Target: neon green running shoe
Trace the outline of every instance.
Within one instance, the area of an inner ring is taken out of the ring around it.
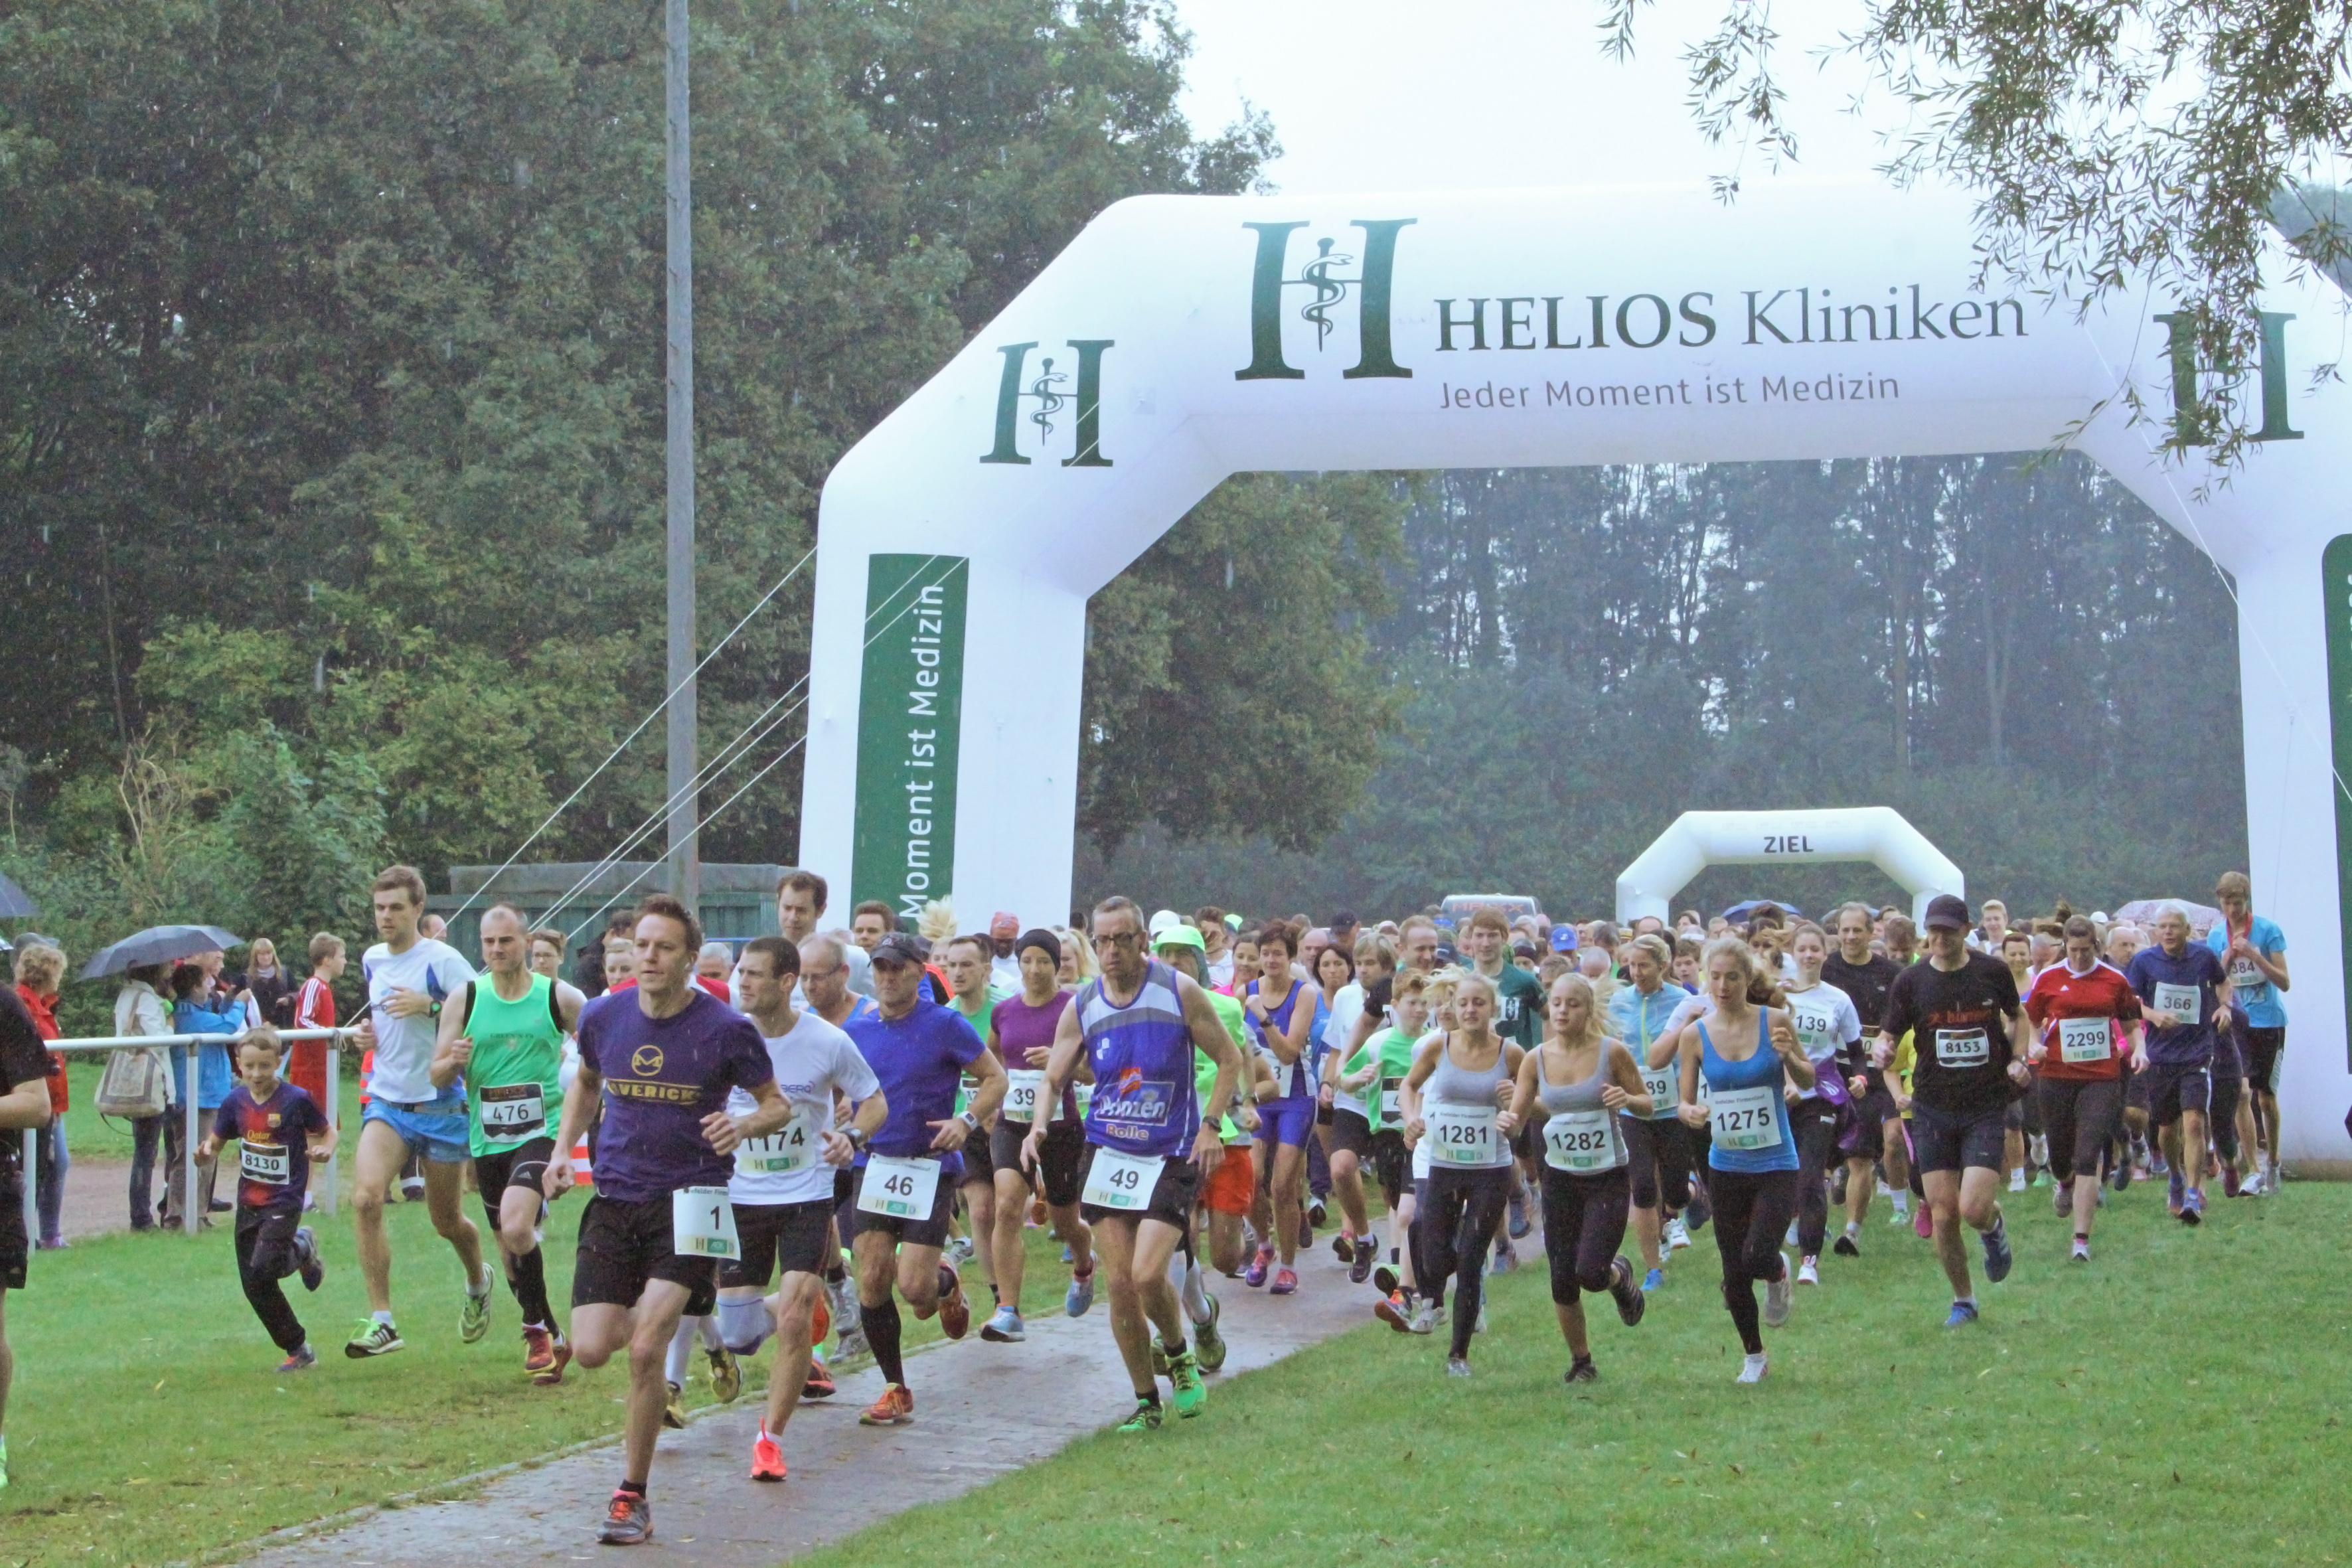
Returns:
[[[1190,1418],[1198,1415],[1205,1405],[1206,1394],[1201,1376],[1196,1352],[1189,1348],[1185,1352],[1170,1359],[1170,1375],[1173,1387],[1173,1403],[1180,1418]]]
[[[480,1294],[466,1293],[460,1319],[460,1337],[462,1342],[470,1344],[481,1342],[488,1331],[492,1290],[487,1287]]]
[[[370,1318],[361,1320],[353,1335],[345,1346],[346,1355],[352,1359],[367,1359],[404,1350],[404,1342],[393,1325]]]
[[[1137,1398],[1134,1413],[1115,1429],[1123,1434],[1152,1432],[1160,1429],[1163,1420],[1163,1408],[1156,1400]]]

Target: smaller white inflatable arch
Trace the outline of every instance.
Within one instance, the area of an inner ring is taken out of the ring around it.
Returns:
[[[1696,811],[1684,813],[1617,879],[1616,914],[1621,924],[1647,916],[1671,921],[1670,900],[1709,865],[1840,861],[1870,861],[1912,895],[1914,920],[1923,920],[1927,901],[1943,893],[1965,897],[1964,879],[1958,868],[1897,812],[1885,806],[1780,811]]]

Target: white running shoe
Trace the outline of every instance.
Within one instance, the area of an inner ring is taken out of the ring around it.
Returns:
[[[1793,1289],[1791,1272],[1783,1255],[1783,1268],[1780,1279],[1767,1283],[1766,1297],[1761,1315],[1764,1326],[1777,1328],[1785,1325],[1790,1313]]]
[[[1432,1332],[1437,1321],[1437,1312],[1434,1304],[1424,1299],[1418,1302],[1408,1322],[1408,1332],[1424,1335]]]
[[[1816,1260],[1813,1257],[1808,1256],[1802,1259],[1798,1270],[1796,1283],[1802,1285],[1819,1286],[1820,1281]]]
[[[1679,1215],[1666,1221],[1664,1235],[1669,1250],[1679,1250],[1688,1247],[1691,1243],[1685,1222]]]
[[[2266,1191],[2263,1173],[2259,1170],[2241,1183],[2240,1196],[2263,1196]]]
[[[1769,1368],[1769,1357],[1761,1352],[1744,1356],[1742,1368],[1735,1382],[1743,1384],[1756,1384],[1764,1381]]]
[[[1794,1246],[1799,1242],[1799,1222],[1793,1219],[1790,1223],[1784,1237],[1784,1245]]]

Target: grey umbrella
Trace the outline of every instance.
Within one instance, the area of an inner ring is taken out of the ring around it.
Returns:
[[[28,919],[38,915],[37,908],[19,886],[4,874],[0,874],[0,919]]]
[[[219,928],[207,925],[167,925],[149,928],[103,949],[95,955],[81,973],[83,978],[97,978],[122,973],[132,967],[173,961],[226,950],[241,944],[242,939]]]

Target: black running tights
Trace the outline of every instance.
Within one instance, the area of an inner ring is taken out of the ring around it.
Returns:
[[[1725,1300],[1747,1353],[1759,1354],[1763,1349],[1754,1284],[1780,1280],[1788,1267],[1780,1248],[1796,1205],[1799,1172],[1789,1170],[1747,1173],[1711,1170],[1708,1185],[1713,1199],[1716,1237],[1721,1258]]]

